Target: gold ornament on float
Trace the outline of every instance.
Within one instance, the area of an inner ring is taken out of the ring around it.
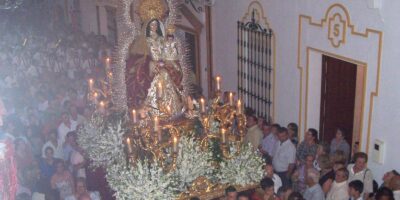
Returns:
[[[163,16],[166,10],[164,3],[160,0],[143,0],[139,7],[139,14],[142,21],[143,22],[148,21],[152,19],[161,19]]]
[[[176,29],[174,25],[170,24],[170,26],[169,24],[166,30],[167,34],[168,35],[173,35],[175,33]]]

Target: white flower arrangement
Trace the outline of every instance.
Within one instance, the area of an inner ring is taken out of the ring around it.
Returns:
[[[123,125],[122,118],[115,123],[107,123],[104,128],[104,122],[102,116],[94,115],[92,119],[87,123],[85,125],[82,129],[78,131],[78,143],[83,147],[90,158],[93,162],[92,161],[94,167],[103,166],[107,166],[111,165],[115,163],[125,163],[126,159],[124,150],[123,137],[126,131]]]
[[[242,145],[241,149],[240,151],[232,146],[230,147],[231,155],[235,155],[234,157],[221,163],[219,172],[217,176],[221,183],[225,184],[228,183],[234,185],[242,185],[242,186],[256,183],[262,179],[263,175],[263,170],[261,170],[263,165],[263,159],[257,154],[257,150],[255,152],[250,144],[248,145]]]
[[[179,151],[177,156],[176,167],[174,174],[179,181],[179,189],[185,191],[190,184],[198,177],[202,176],[207,177],[211,175],[213,169],[212,162],[212,153],[208,151],[204,151],[202,150],[199,142],[190,137],[185,136],[180,138],[179,145]]]
[[[169,200],[176,199],[177,195],[177,189],[172,186],[175,185],[174,180],[171,173],[165,173],[161,167],[155,163],[150,163],[146,160],[144,161],[138,160],[135,166],[131,169],[124,167],[125,165],[121,164],[121,163],[111,166],[107,169],[107,180],[110,185],[112,189],[116,191],[115,195],[117,199],[125,200],[129,200],[133,199],[138,200]]]

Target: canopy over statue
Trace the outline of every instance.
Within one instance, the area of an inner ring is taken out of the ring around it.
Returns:
[[[165,26],[165,18],[166,10],[164,4],[159,1],[143,1],[139,8],[139,13],[141,20],[141,30],[140,35],[135,38],[129,48],[129,54],[126,63],[126,77],[128,104],[129,109],[145,109],[154,115],[159,115],[167,111],[175,114],[181,112],[183,105],[183,87],[182,83],[183,73],[180,61],[181,57],[175,37],[175,29],[172,24]],[[163,109],[158,102],[162,102]]]

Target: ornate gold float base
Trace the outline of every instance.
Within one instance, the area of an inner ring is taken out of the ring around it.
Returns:
[[[202,200],[210,200],[220,198],[224,196],[225,194],[225,189],[229,186],[226,184],[214,184],[210,182],[207,178],[203,177],[198,177],[193,183],[189,190],[187,192],[181,193],[177,200],[187,200],[193,197],[197,197],[201,199]],[[259,187],[259,184],[255,184],[251,185],[241,186],[233,185],[236,189],[238,192],[256,189]]]

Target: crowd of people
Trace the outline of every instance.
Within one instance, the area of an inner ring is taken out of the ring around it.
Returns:
[[[3,123],[0,129],[0,141],[12,141],[14,149],[14,156],[17,169],[17,190],[16,199],[65,199],[69,200],[88,199],[100,199],[100,192],[88,192],[93,189],[98,190],[92,183],[98,184],[98,180],[90,180],[94,173],[87,169],[89,162],[86,158],[82,149],[77,142],[77,130],[91,115],[93,109],[86,100],[89,78],[100,79],[105,77],[104,62],[110,47],[104,38],[93,34],[85,34],[79,30],[72,28],[61,19],[62,15],[53,9],[52,5],[38,2],[12,12],[1,13],[0,33],[0,78],[1,106],[0,113]]]
[[[319,142],[318,130],[312,128],[308,129],[305,135],[304,140],[299,143],[297,135],[298,131],[298,127],[296,123],[289,123],[287,127],[283,127],[279,124],[271,124],[262,118],[258,118],[250,113],[247,116],[247,133],[245,137],[245,141],[250,143],[259,150],[265,161],[264,170],[265,177],[260,182],[260,188],[253,191],[244,191],[238,192],[232,185],[225,189],[225,200],[345,200],[400,200],[400,174],[395,170],[387,172],[382,179],[383,183],[379,186],[374,179],[372,171],[367,167],[368,159],[368,155],[363,152],[357,152],[354,148],[352,153],[350,146],[344,137],[347,135],[343,128],[338,128],[334,139],[329,143]]]

